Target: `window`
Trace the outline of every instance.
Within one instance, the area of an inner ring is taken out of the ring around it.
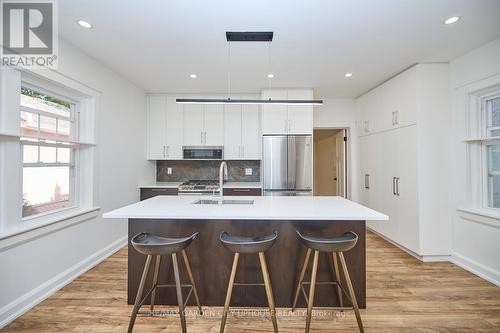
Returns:
[[[486,137],[492,139],[483,142],[486,152],[487,160],[485,164],[487,165],[487,207],[500,209],[500,96],[485,99],[484,109],[487,121],[486,122]]]
[[[73,143],[78,141],[77,132],[78,126],[75,115],[75,105],[68,101],[22,86],[20,94],[20,122],[22,154],[22,218],[28,218],[42,214],[46,214],[75,206],[77,202],[75,198],[75,158],[78,146]]]

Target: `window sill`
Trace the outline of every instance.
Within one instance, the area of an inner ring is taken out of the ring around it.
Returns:
[[[487,209],[458,208],[457,207],[457,212],[459,216],[466,220],[491,226],[498,228],[500,228],[500,211],[495,211]]]
[[[32,225],[28,227],[22,227],[22,222],[20,227],[12,230],[8,230],[4,233],[0,233],[0,251],[4,251],[8,249],[25,243],[34,239],[39,238],[45,235],[94,218],[99,215],[100,207],[94,207],[89,209],[81,210],[65,216],[55,218],[41,225]]]

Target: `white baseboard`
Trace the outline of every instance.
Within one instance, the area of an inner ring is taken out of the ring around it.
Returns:
[[[397,247],[406,252],[412,256],[424,262],[440,262],[445,261],[450,262],[496,285],[500,287],[500,272],[492,269],[471,259],[461,255],[457,253],[453,253],[452,255],[419,255],[410,250],[375,231],[367,226],[367,229],[383,239]]]
[[[447,262],[451,260],[451,256],[449,255],[420,255],[409,249],[390,239],[367,226],[365,227],[371,232],[395,246],[412,256],[417,259],[424,262]]]
[[[127,244],[127,236],[121,238],[78,263],[47,281],[43,284],[20,297],[16,300],[6,305],[0,309],[0,329],[4,327],[36,305],[41,302],[84,273],[97,265]]]
[[[461,255],[457,253],[453,253],[450,261],[456,265],[484,279],[500,287],[500,272],[475,261],[471,259]]]

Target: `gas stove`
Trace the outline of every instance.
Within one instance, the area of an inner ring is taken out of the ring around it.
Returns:
[[[189,180],[179,185],[178,190],[179,194],[211,194],[219,190],[219,183],[214,180]]]

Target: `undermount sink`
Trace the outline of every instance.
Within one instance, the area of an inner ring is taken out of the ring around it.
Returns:
[[[192,204],[205,205],[252,205],[254,204],[254,200],[243,200],[225,199],[221,200],[213,199],[201,199],[193,202]]]

